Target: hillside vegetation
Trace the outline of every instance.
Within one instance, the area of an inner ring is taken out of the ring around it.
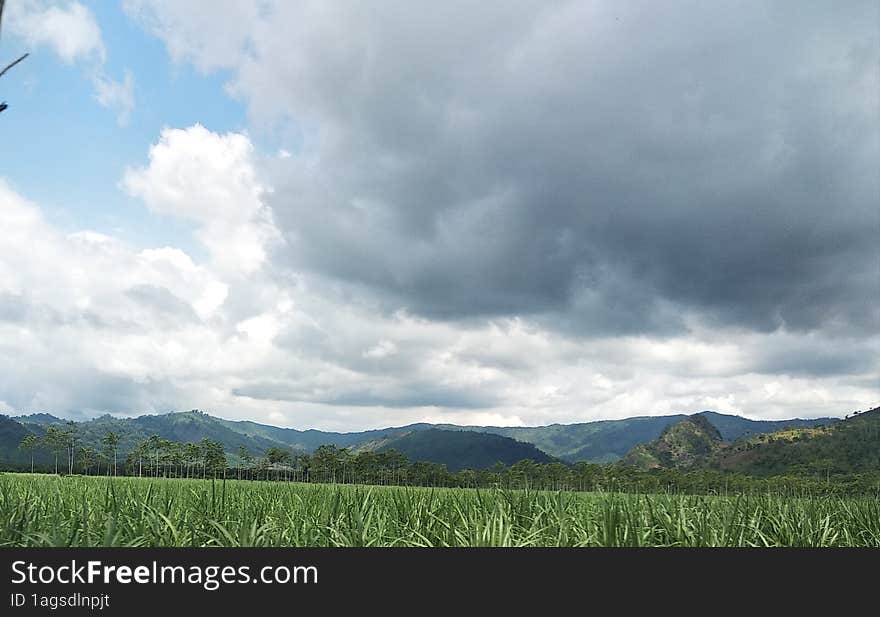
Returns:
[[[880,468],[880,407],[853,416],[843,421],[821,428],[790,430],[758,436],[735,443],[718,453],[712,462],[719,469],[758,476],[766,476],[786,474],[809,475],[828,475],[877,472]]]
[[[666,428],[656,440],[635,447],[622,459],[621,463],[644,469],[670,468],[683,469],[692,469],[705,465],[710,458],[723,448],[723,442],[721,434],[702,413],[685,418]]]
[[[826,477],[849,474],[876,474],[880,469],[880,407],[863,412],[858,412],[845,420],[823,426],[786,428],[777,431],[744,437],[732,442],[726,442],[709,420],[709,414],[698,414],[682,420],[668,428],[658,439],[634,447],[620,463],[641,469],[716,470],[760,477],[779,476],[805,476]]]
[[[89,448],[101,454],[105,452],[104,439],[110,433],[119,436],[118,455],[122,460],[152,436],[177,442],[199,442],[206,439],[220,444],[231,460],[235,461],[242,450],[258,457],[271,448],[281,448],[293,454],[314,452],[321,445],[332,445],[339,448],[362,449],[369,444],[397,439],[405,435],[414,435],[401,445],[416,448],[416,457],[433,456],[432,462],[445,463],[457,468],[464,464],[453,460],[443,452],[459,450],[463,456],[471,456],[457,443],[467,437],[457,437],[454,433],[491,434],[530,444],[544,455],[571,463],[576,462],[607,463],[617,461],[635,446],[657,439],[668,427],[688,416],[639,417],[565,425],[560,424],[538,427],[506,427],[415,424],[402,427],[345,433],[275,427],[254,422],[224,420],[196,410],[125,418],[108,415],[75,424],[75,446]],[[44,436],[48,427],[68,427],[65,421],[50,414],[41,413],[13,418],[2,416],[0,423],[0,466],[19,468],[29,464],[32,455],[37,467],[48,468],[54,456],[45,447],[24,453],[19,446],[24,435]],[[702,412],[727,441],[785,428],[800,429],[832,424],[833,419],[760,421],[711,412]],[[420,432],[429,432],[433,439],[445,442],[426,447],[425,439],[414,436]],[[479,438],[482,447],[490,448],[498,443]],[[488,459],[497,456],[489,450]],[[535,450],[530,455],[539,456]]]
[[[449,471],[455,472],[465,469],[486,469],[498,463],[508,466],[523,460],[529,460],[539,463],[549,463],[556,460],[531,444],[520,442],[504,436],[464,431],[449,431],[437,429],[411,431],[381,440],[364,444],[355,451],[367,450],[386,451],[395,450],[405,455],[410,461],[418,462],[422,461],[445,465]]]

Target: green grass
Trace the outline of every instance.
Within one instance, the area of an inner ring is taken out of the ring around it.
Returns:
[[[863,546],[880,547],[880,502],[875,498],[748,496],[652,495],[390,487],[227,481],[128,478],[62,477],[46,475],[6,474],[0,477],[0,546]]]

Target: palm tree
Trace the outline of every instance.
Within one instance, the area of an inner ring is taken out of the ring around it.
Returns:
[[[58,454],[61,449],[65,447],[67,439],[64,431],[56,426],[49,426],[46,430],[43,441],[47,448],[53,453],[55,461],[55,473],[57,476],[58,470]]]
[[[68,474],[72,474],[74,470],[74,461],[75,443],[78,431],[77,423],[71,420],[66,423],[67,428],[63,431],[67,440],[68,456]]]
[[[113,454],[113,466],[112,470],[115,477],[117,474],[117,460],[118,446],[120,439],[120,435],[111,431],[106,433],[102,440],[102,442],[110,453],[111,450]],[[108,468],[108,476],[109,474],[109,466]]]
[[[34,473],[34,452],[40,445],[39,439],[34,434],[27,434],[21,441],[19,446],[22,451],[30,452],[31,460],[31,473]]]
[[[143,459],[146,458],[149,460],[147,441],[145,440],[138,443],[135,448],[130,451],[128,455],[131,461],[130,466],[133,471],[134,465],[134,460],[137,459],[138,477],[142,477],[142,467]]]

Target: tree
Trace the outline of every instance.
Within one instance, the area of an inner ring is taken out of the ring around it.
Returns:
[[[154,474],[157,478],[159,474],[159,457],[163,442],[162,438],[154,434],[149,437],[144,444],[147,451],[154,458],[150,459],[152,470],[152,464],[155,460],[155,470]]]
[[[266,457],[270,465],[271,466],[276,467],[276,480],[278,476],[277,466],[286,465],[291,461],[291,453],[285,449],[277,447],[271,447],[266,450]]]
[[[203,466],[206,472],[210,470],[212,477],[216,477],[222,471],[224,478],[227,465],[227,461],[222,443],[208,438],[203,438],[200,443],[203,459]]]
[[[311,463],[312,468],[319,473],[325,482],[330,482],[335,483],[337,480],[337,473],[343,470],[345,465],[349,459],[349,451],[344,448],[340,448],[334,445],[321,445],[315,451],[312,456]],[[395,457],[397,451],[389,451],[381,454],[384,456],[391,452],[391,458]]]
[[[199,462],[201,455],[199,444],[188,442],[184,444],[183,453],[184,461],[187,468],[186,473],[187,477],[191,477],[191,469]]]
[[[242,475],[242,465],[245,464],[250,467],[253,461],[254,457],[251,455],[246,447],[242,445],[238,449],[237,454],[239,462],[238,467],[238,479],[241,479]]]
[[[19,447],[22,451],[30,452],[31,462],[31,473],[34,473],[34,451],[40,447],[40,442],[36,435],[28,434],[21,441]]]
[[[75,452],[75,444],[78,432],[78,428],[77,423],[71,420],[66,423],[66,429],[63,430],[67,441],[68,457],[68,474],[72,474],[74,472]]]
[[[43,438],[43,442],[47,448],[51,451],[54,456],[55,462],[55,474],[58,474],[58,454],[66,446],[67,440],[65,432],[58,427],[53,425],[48,427]]]
[[[118,445],[120,441],[120,435],[111,431],[106,433],[102,439],[102,442],[109,453],[112,452],[113,458],[113,463],[112,472],[115,477],[117,474],[117,461]],[[109,467],[108,469],[108,476],[109,474]]]
[[[90,447],[80,447],[79,451],[80,455],[80,460],[86,475],[89,474],[92,464],[96,461],[97,451]]]
[[[19,63],[25,59],[28,55],[30,54],[26,53],[21,56],[15,60],[5,66],[0,72],[0,77],[2,77],[6,72]],[[0,26],[2,26],[2,18],[5,0],[0,0]],[[0,105],[0,113],[7,108],[7,104],[3,101]]]
[[[180,474],[180,469],[183,465],[184,461],[185,448],[183,443],[169,440],[165,440],[163,443],[163,447],[164,453],[163,457],[167,464],[171,465],[172,474],[177,478]]]
[[[133,472],[135,460],[137,461],[138,477],[142,477],[142,467],[144,458],[150,459],[149,458],[146,439],[138,443],[128,454],[128,466]]]

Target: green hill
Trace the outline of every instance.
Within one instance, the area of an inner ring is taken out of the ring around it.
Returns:
[[[495,435],[530,444],[546,454],[568,462],[583,461],[605,463],[618,460],[635,446],[658,438],[667,427],[687,417],[683,415],[638,417],[566,425],[560,424],[537,427],[507,427],[416,424],[402,427],[345,433],[275,427],[254,422],[225,420],[195,410],[191,411],[123,418],[108,415],[77,423],[79,435],[77,444],[102,450],[101,440],[108,431],[121,435],[119,453],[123,458],[136,444],[154,434],[177,441],[198,441],[204,438],[220,441],[227,453],[233,454],[243,445],[251,454],[259,455],[272,447],[283,447],[298,451],[312,452],[320,445],[333,445],[344,448],[357,448],[364,444],[394,437],[402,433],[413,433],[437,430]],[[784,428],[807,428],[825,425],[836,421],[829,418],[810,420],[757,421],[730,415],[702,412],[718,428],[725,441]],[[0,432],[0,464],[19,465],[28,457],[17,448],[24,431],[41,435],[47,426],[66,422],[48,413],[39,413],[7,419],[6,433]],[[37,452],[36,463],[49,461],[46,452]]]
[[[286,445],[263,437],[235,432],[226,427],[215,417],[195,410],[158,415],[146,415],[133,418],[118,418],[108,414],[86,421],[76,423],[77,434],[76,447],[90,447],[100,452],[104,449],[102,439],[110,432],[120,435],[119,454],[121,460],[140,442],[154,435],[175,441],[199,441],[206,438],[221,442],[227,454],[234,455],[242,445],[252,454],[259,455],[269,448]],[[21,451],[19,445],[24,435],[31,433],[42,436],[48,426],[65,422],[48,414],[34,414],[17,418],[0,416],[0,466],[20,466],[30,461],[30,454]],[[51,456],[44,447],[35,452],[36,465],[48,466]]]
[[[695,414],[667,427],[657,439],[645,444],[637,445],[621,460],[622,464],[645,469],[665,468],[684,469],[693,469],[704,465],[709,459],[723,448],[723,441],[721,433],[707,418],[705,414]]]
[[[33,434],[39,437],[45,432],[39,426],[23,424],[5,415],[0,415],[0,468],[7,466],[30,466],[31,454],[23,451],[18,447],[24,437],[29,434]],[[49,454],[44,452],[34,451],[34,460],[37,465],[48,464],[50,459]]]
[[[216,420],[231,430],[280,442],[296,449],[312,451],[320,445],[327,444],[351,448],[367,442],[383,439],[401,432],[433,430],[465,431],[495,434],[532,444],[547,454],[568,462],[582,461],[604,463],[617,461],[636,445],[654,440],[669,426],[687,417],[686,415],[646,416],[572,424],[557,424],[535,427],[466,426],[447,424],[434,425],[425,423],[358,432],[344,433],[280,428],[247,421]],[[797,428],[818,426],[835,422],[833,418],[762,421],[712,412],[702,412],[719,431],[725,441],[733,441],[747,435],[770,432],[784,428]]]
[[[821,476],[841,474],[876,472],[880,469],[880,407],[851,416],[845,420],[827,426],[809,429],[791,429],[745,439],[730,445],[714,457],[713,466],[721,469],[757,476],[785,475],[814,475]]]
[[[791,475],[825,476],[879,472],[880,468],[880,407],[825,425],[815,426],[793,425],[771,432],[746,435],[731,443],[723,440],[722,435],[710,421],[713,415],[704,413],[691,416],[671,426],[656,440],[636,446],[622,459],[621,463],[643,469],[713,469],[760,477]]]
[[[555,459],[532,445],[499,435],[466,431],[453,431],[437,429],[410,431],[362,445],[358,450],[373,450],[380,451],[395,450],[404,454],[412,462],[420,461],[443,464],[451,471],[456,472],[465,469],[487,469],[499,462],[506,466],[526,459],[541,463],[553,462]]]
[[[689,416],[680,414],[668,416],[640,416],[617,420],[606,420],[573,424],[556,424],[538,427],[495,427],[487,426],[457,427],[453,425],[439,425],[435,427],[451,430],[467,430],[497,434],[533,444],[548,454],[568,462],[584,461],[598,463],[614,462],[627,454],[634,446],[657,439],[665,429]],[[834,418],[773,420],[753,420],[734,415],[705,411],[701,413],[720,431],[723,441],[733,441],[747,435],[769,432],[786,428],[796,428],[819,426],[835,422]]]
[[[393,428],[344,433],[322,431],[313,429],[301,430],[271,426],[249,421],[235,421],[213,418],[221,425],[235,432],[265,439],[286,445],[295,449],[311,452],[321,445],[333,445],[344,448],[356,446],[370,440],[380,439],[387,435],[404,430],[416,430],[419,426],[429,427],[432,425],[412,425],[407,427]]]

